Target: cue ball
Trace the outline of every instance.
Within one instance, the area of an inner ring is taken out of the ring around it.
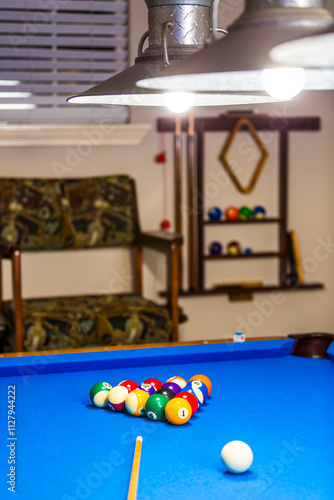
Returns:
[[[249,445],[244,442],[236,440],[228,443],[224,446],[221,452],[221,457],[224,465],[228,471],[232,473],[239,474],[244,472],[249,469],[253,462],[253,453]]]

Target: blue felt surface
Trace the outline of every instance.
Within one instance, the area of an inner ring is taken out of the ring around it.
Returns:
[[[316,500],[334,498],[333,472],[334,468],[334,400],[333,396],[334,364],[331,360],[316,360],[285,355],[277,357],[246,359],[230,361],[184,363],[175,365],[137,366],[34,376],[4,377],[0,378],[0,426],[1,432],[0,461],[0,499],[13,498],[5,483],[8,468],[7,429],[7,388],[10,383],[16,386],[17,452],[17,485],[15,498],[19,500],[42,499],[58,500],[89,499],[126,499],[135,439],[138,434],[144,436],[138,495],[138,500],[179,499],[195,500],[220,499]],[[164,381],[172,375],[180,375],[187,379],[199,372],[208,375],[214,384],[212,394],[207,402],[185,426],[179,427],[92,407],[89,400],[89,389],[95,382],[105,380],[114,385],[128,377],[139,383],[151,375]],[[239,477],[225,472],[220,457],[221,448],[227,442],[234,439],[244,440],[253,448],[254,462],[249,472]]]
[[[227,343],[194,345],[182,346],[182,351],[178,346],[136,349],[113,351],[103,351],[95,353],[93,359],[90,353],[75,353],[59,355],[48,355],[26,356],[11,358],[0,358],[0,376],[18,375],[22,376],[29,375],[101,369],[107,368],[132,367],[145,365],[152,366],[163,364],[177,364],[191,362],[216,361],[253,358],[284,356],[291,353],[294,345],[294,339],[280,339],[269,341],[252,341],[241,343]]]
[[[334,342],[332,342],[329,347],[327,351],[327,352],[333,362],[334,360]]]

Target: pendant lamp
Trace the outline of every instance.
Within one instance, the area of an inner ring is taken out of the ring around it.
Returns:
[[[245,11],[233,25],[228,28],[228,35],[190,56],[181,62],[176,62],[172,67],[164,69],[154,77],[140,80],[136,83],[142,88],[175,91],[182,89],[186,91],[226,92],[235,91],[264,91],[264,70],[283,70],[281,61],[275,62],[270,56],[270,51],[276,46],[290,40],[304,38],[334,27],[332,17],[324,7],[324,2],[317,0],[246,0]],[[303,73],[304,83],[304,89],[334,89],[334,68],[326,68],[319,70],[312,68],[307,69],[303,72],[299,67],[295,73],[289,73],[292,77],[283,73],[283,80],[278,85],[282,86],[290,80],[294,82],[295,76],[299,78]],[[274,83],[278,81],[278,73],[274,71]],[[296,65],[300,66],[297,58]]]
[[[79,95],[70,97],[67,102],[75,104],[128,105],[139,106],[164,106],[166,102],[166,93],[160,90],[139,88],[136,84],[138,80],[142,80],[153,77],[165,68],[173,69],[177,63],[182,65],[184,60],[214,41],[213,28],[213,12],[212,5],[215,0],[145,0],[148,10],[148,32],[143,35],[138,45],[138,55],[133,65],[105,81],[96,85]],[[237,92],[232,88],[223,93],[215,92],[197,91],[193,94],[185,96],[184,89],[177,88],[178,92],[182,91],[181,100],[182,105],[188,97],[194,106],[253,104],[268,102],[273,102],[277,100],[263,91],[245,91]],[[142,50],[147,38],[148,48]]]

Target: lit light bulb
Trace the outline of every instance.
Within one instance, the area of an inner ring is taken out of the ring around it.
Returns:
[[[270,96],[280,99],[290,99],[294,97],[303,89],[305,82],[305,71],[301,68],[276,68],[272,69],[265,69],[262,73],[262,81],[264,88]]]
[[[194,93],[178,92],[171,92],[164,94],[164,103],[167,108],[171,111],[175,113],[183,113],[187,111],[191,108],[194,103]]]

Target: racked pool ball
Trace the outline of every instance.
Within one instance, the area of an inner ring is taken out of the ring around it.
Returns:
[[[197,399],[200,407],[204,402],[208,395],[208,391],[205,385],[205,384],[198,380],[193,380],[190,382],[188,382],[187,386],[183,389],[184,391],[192,393]]]
[[[109,391],[108,400],[108,404],[109,408],[113,410],[113,411],[120,412],[124,411],[125,407],[125,401],[129,394],[128,390],[125,386],[119,385],[114,387]]]
[[[156,391],[156,394],[161,394],[165,395],[170,401],[173,397],[174,399],[175,393],[169,388],[163,388],[161,387],[160,389]]]
[[[106,408],[108,405],[108,394],[112,387],[109,383],[105,382],[99,382],[101,383],[97,383],[91,388],[90,393],[90,399],[93,404],[97,407],[102,408]]]
[[[172,390],[176,395],[179,391],[180,393],[181,387],[177,383],[170,381],[168,381],[162,385],[160,389],[164,389],[166,388]]]
[[[192,411],[192,415],[194,415],[198,409],[199,405],[198,399],[197,399],[195,395],[190,392],[185,391],[181,391],[177,396],[178,398],[182,398],[188,401],[191,407]]]
[[[201,402],[202,405],[206,400],[208,396],[208,390],[205,384],[200,380],[192,380],[188,383],[190,383],[193,391],[194,391],[195,395]]]
[[[182,390],[187,384],[187,382],[183,377],[177,376],[172,376],[171,378],[167,379],[167,382],[172,382],[178,384]]]
[[[129,393],[125,401],[125,405],[126,409],[131,415],[138,416],[145,416],[145,406],[149,396],[147,392],[139,388]]]
[[[142,383],[139,388],[142,390],[143,390],[148,393],[149,396],[153,395],[156,391],[155,387],[151,384],[146,383]]]
[[[189,379],[189,383],[190,382],[193,380],[201,380],[206,386],[208,390],[208,394],[209,396],[212,390],[212,383],[210,379],[206,376],[202,374],[197,374],[195,375]]]
[[[189,402],[182,398],[175,397],[166,404],[165,411],[165,415],[167,419],[171,424],[176,425],[183,425],[188,422],[192,415],[192,410]]]
[[[159,420],[157,421],[165,420],[165,407],[169,401],[168,397],[161,394],[156,393],[149,397],[146,403],[145,408],[146,415],[152,420]]]
[[[123,386],[127,388],[128,392],[129,393],[135,389],[138,388],[138,384],[135,382],[131,380],[124,380],[117,385],[122,386]]]
[[[162,385],[162,382],[155,378],[147,378],[143,383],[147,384],[151,384],[155,389],[156,390],[160,389]]]
[[[225,445],[221,451],[221,457],[224,465],[227,470],[232,473],[239,474],[247,471],[253,462],[253,454],[252,450],[249,445],[242,441],[235,440],[230,442]]]

